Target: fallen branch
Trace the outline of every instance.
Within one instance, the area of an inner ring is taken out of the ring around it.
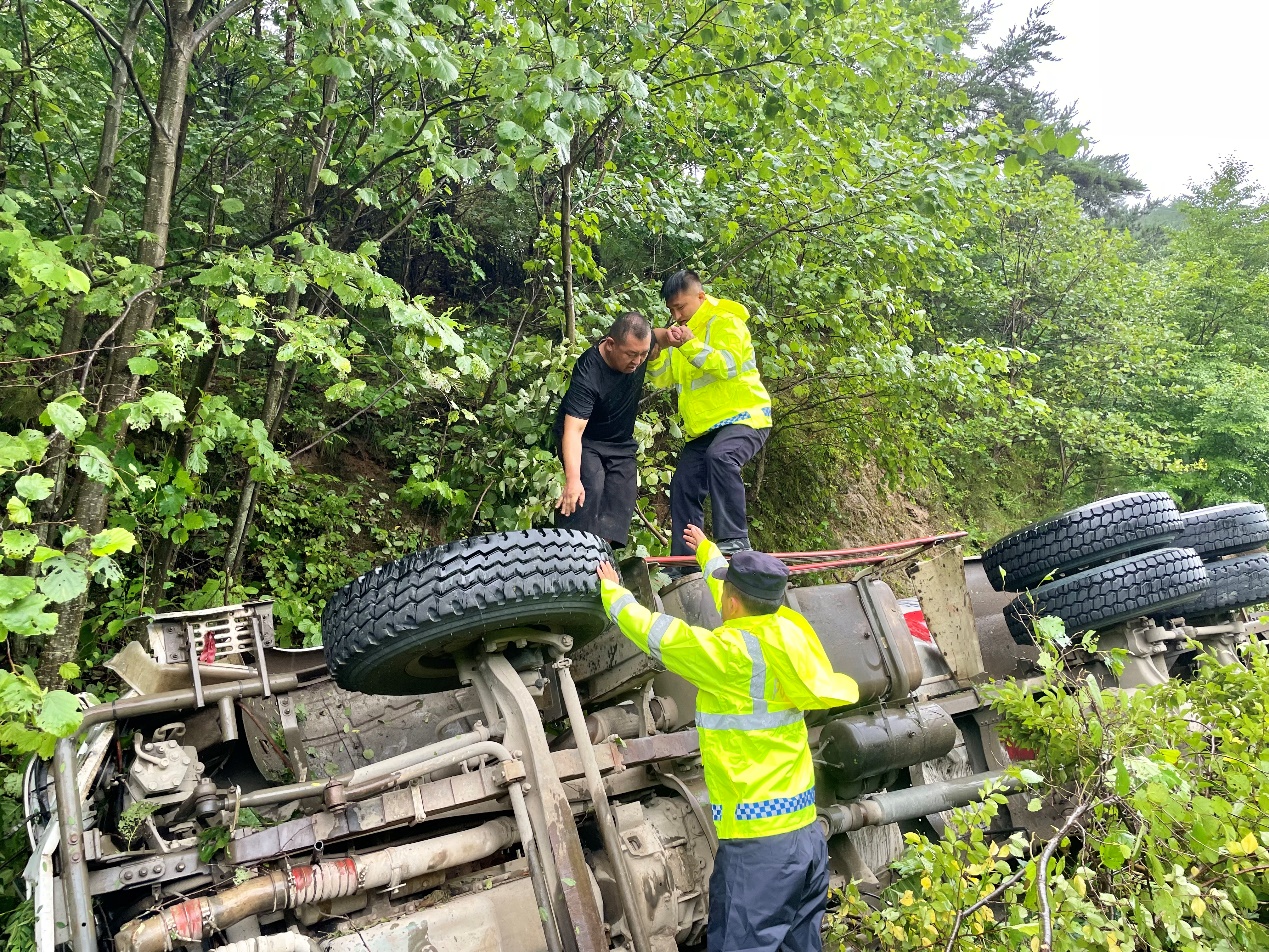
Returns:
[[[366,412],[374,407],[389,393],[394,390],[407,379],[403,376],[380,392],[369,404],[358,410],[347,419],[338,425],[326,431],[313,441],[288,456],[288,461],[292,461],[301,455],[314,448],[331,436],[349,425]]]
[[[1060,842],[1076,824],[1081,816],[1091,808],[1092,804],[1087,802],[1079,805],[1066,819],[1062,826],[1046,845],[1041,855],[1037,872],[1037,893],[1040,909],[1042,934],[1038,952],[1052,952],[1052,916],[1049,902],[1047,876],[1047,865]]]

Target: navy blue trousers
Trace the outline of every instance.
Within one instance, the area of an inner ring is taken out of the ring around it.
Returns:
[[[825,913],[828,889],[827,845],[818,822],[798,830],[761,838],[720,840],[709,888],[708,952],[822,952],[821,924]]]
[[[727,540],[748,539],[746,492],[740,470],[761,450],[770,433],[769,427],[758,431],[742,423],[722,426],[684,444],[678,464],[671,481],[670,496],[672,529],[671,552],[674,556],[691,554],[681,536],[689,523],[703,529],[703,506],[708,495],[712,503],[712,539],[720,543]]]

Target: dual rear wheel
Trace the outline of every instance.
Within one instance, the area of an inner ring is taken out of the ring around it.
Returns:
[[[1010,632],[1019,644],[1033,644],[1032,623],[1038,617],[1058,616],[1071,632],[1102,629],[1138,617],[1198,617],[1269,602],[1269,554],[1243,554],[1269,543],[1269,515],[1263,505],[1240,502],[1181,514],[1167,493],[1140,492],[1100,500],[1024,528],[990,547],[983,555],[983,566],[994,589],[1022,593],[1004,609]]]

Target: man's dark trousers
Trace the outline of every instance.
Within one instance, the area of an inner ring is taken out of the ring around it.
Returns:
[[[691,554],[681,537],[687,525],[703,526],[703,509],[706,495],[712,499],[712,538],[721,544],[728,540],[748,538],[745,488],[741,475],[742,468],[763,446],[770,432],[769,428],[757,430],[742,424],[731,424],[714,429],[685,444],[671,483],[672,555]]]
[[[634,448],[582,440],[580,476],[585,493],[585,502],[569,516],[556,515],[554,524],[557,528],[574,529],[599,535],[618,549],[627,543],[631,521],[637,500],[638,486],[638,468]]]
[[[797,831],[751,839],[721,839],[709,885],[708,952],[822,952],[821,925],[825,912],[828,888],[827,850],[825,837],[817,821]]]

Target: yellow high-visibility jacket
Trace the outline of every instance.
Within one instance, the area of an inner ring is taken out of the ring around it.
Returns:
[[[847,706],[858,702],[858,688],[853,678],[834,672],[816,633],[802,616],[783,606],[778,613],[730,620],[711,632],[668,615],[647,611],[624,587],[606,581],[600,586],[605,610],[629,639],[669,670],[682,676],[698,688],[696,719],[701,755],[717,833],[720,838],[753,838],[801,829],[816,820],[815,782],[803,711]],[[714,543],[705,541],[696,553],[720,612],[723,582],[712,578],[712,572],[727,563]]]
[[[664,388],[675,387],[678,393],[678,406],[687,439],[694,439],[719,426],[738,423],[760,430],[771,426],[771,400],[757,369],[755,354],[747,324],[748,311],[738,302],[708,296],[686,325],[695,337],[674,348],[663,348],[657,358],[649,361],[645,379],[651,386]]]

